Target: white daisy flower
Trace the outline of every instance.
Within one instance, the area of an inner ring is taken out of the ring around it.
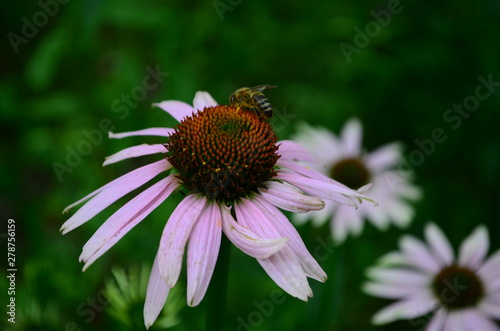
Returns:
[[[326,205],[324,209],[304,214],[297,214],[293,216],[294,221],[299,224],[311,220],[315,226],[320,226],[330,219],[330,225],[334,241],[339,244],[344,241],[349,233],[356,236],[362,232],[365,218],[381,230],[387,229],[391,223],[403,228],[409,225],[414,215],[414,210],[407,200],[418,200],[421,195],[419,188],[411,184],[409,175],[399,173],[397,167],[402,158],[402,149],[399,143],[386,144],[370,153],[365,153],[362,148],[362,126],[359,120],[352,119],[346,123],[338,137],[326,129],[319,127],[311,127],[305,124],[300,127],[293,139],[311,152],[316,158],[316,164],[311,164],[311,167],[350,188],[362,191],[367,190],[364,194],[380,204],[375,208],[372,204],[362,204],[356,209],[349,206],[343,206],[336,203],[332,200],[325,200]]]
[[[375,324],[384,324],[400,319],[410,319],[410,326],[425,326],[425,331],[479,331],[500,330],[494,319],[500,319],[500,250],[496,251],[493,255],[486,259],[489,244],[488,229],[483,225],[478,226],[470,236],[461,244],[457,258],[455,258],[451,245],[441,230],[431,222],[425,229],[426,244],[413,236],[403,236],[400,241],[400,252],[390,252],[378,260],[378,265],[369,269],[367,275],[372,280],[363,285],[363,290],[370,295],[399,300],[376,313],[371,321]]]

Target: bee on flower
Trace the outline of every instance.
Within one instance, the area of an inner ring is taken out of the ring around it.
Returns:
[[[139,188],[141,192],[108,218],[84,246],[80,258],[86,269],[156,208],[175,191],[182,188],[187,194],[169,217],[162,234],[148,283],[144,311],[145,324],[147,328],[153,324],[167,299],[169,290],[175,286],[179,278],[185,250],[187,257],[187,305],[197,306],[205,295],[215,267],[223,234],[239,249],[257,260],[270,277],[285,291],[291,295],[305,301],[313,295],[307,277],[324,282],[326,274],[308,251],[299,234],[280,209],[298,213],[323,209],[325,199],[355,206],[362,200],[371,200],[359,192],[298,163],[302,161],[313,161],[309,153],[296,143],[288,140],[279,141],[271,125],[254,112],[232,106],[220,105],[206,92],[196,92],[192,106],[181,101],[169,100],[154,105],[180,121],[176,128],[158,127],[123,133],[111,133],[110,137],[119,139],[131,136],[159,136],[159,144],[132,146],[106,158],[104,165],[109,165],[126,159],[157,153],[159,160],[123,175],[67,207],[64,212],[83,203],[82,207],[65,222],[61,229],[64,234],[84,224],[123,196]],[[142,187],[153,180],[154,184]]]

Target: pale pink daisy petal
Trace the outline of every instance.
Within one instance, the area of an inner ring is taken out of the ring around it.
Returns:
[[[258,261],[270,277],[285,291],[291,295],[305,301],[312,296],[312,291],[308,285],[306,275],[295,255],[290,247],[284,246],[281,250],[266,259],[259,259]],[[236,217],[241,224],[248,227],[253,231],[262,236],[267,234],[273,238],[277,238],[281,237],[277,229],[260,209],[254,203],[249,200],[243,198],[235,204]]]
[[[343,194],[349,194],[354,191],[347,188],[342,188],[328,182],[307,178],[300,175],[282,171],[279,171],[275,178],[285,181],[297,187],[308,194],[317,196],[324,199],[328,199],[337,202],[337,203],[349,205],[354,207],[358,205],[354,199]]]
[[[132,136],[156,136],[167,137],[171,134],[175,132],[175,129],[171,128],[148,128],[148,129],[119,133],[108,132],[108,137],[114,139],[119,139]]]
[[[348,220],[344,218],[341,216],[339,217],[338,209],[337,207],[333,213],[333,216],[329,223],[329,227],[335,244],[338,245],[344,241],[347,237],[349,232],[349,227]]]
[[[463,319],[463,312],[457,312],[451,311],[449,313],[443,328],[443,331],[467,331]]]
[[[463,312],[464,317],[463,319],[466,326],[466,331],[500,331],[500,327],[485,316],[479,312],[475,310],[467,310]]]
[[[362,198],[363,195],[341,183],[330,178],[316,171],[310,167],[299,164],[289,161],[285,159],[279,159],[276,163],[277,165],[291,170],[296,173],[306,177],[312,179],[328,182],[338,188],[343,193],[347,195],[351,195]]]
[[[166,160],[161,160],[142,167],[128,173],[116,179],[88,195],[84,198],[69,206],[64,210],[67,211],[72,207],[90,198],[92,198],[61,226],[61,232],[65,234],[86,222],[117,200],[132,191],[141,186],[159,174],[169,169],[171,164]]]
[[[400,268],[373,268],[373,267],[367,270],[367,276],[375,281],[385,284],[409,287],[420,288],[425,289],[429,285],[432,280],[428,274],[424,274],[419,272],[415,270],[411,270]]]
[[[262,238],[248,228],[244,227],[234,220],[228,208],[221,204],[220,209],[222,217],[222,224],[224,233],[233,244],[246,254],[257,259],[265,259],[277,252],[288,242],[289,238],[282,238],[270,239]]]
[[[488,258],[482,266],[478,271],[478,274],[482,276],[487,282],[493,281],[496,279],[500,279],[500,250],[498,250]]]
[[[380,147],[374,150],[369,154],[365,156],[367,166],[371,169],[376,172],[384,172],[385,170],[394,166],[401,160],[402,148],[401,143],[392,143]]]
[[[340,135],[344,144],[343,151],[347,157],[353,157],[359,155],[361,152],[362,127],[361,123],[358,119],[350,119],[345,125],[342,130]]]
[[[207,107],[213,107],[218,105],[211,95],[207,92],[202,91],[198,91],[195,95],[193,102],[193,106],[195,110],[202,110]]]
[[[391,284],[372,282],[368,282],[363,285],[362,288],[364,292],[371,295],[389,299],[402,299],[410,297],[416,293],[422,295],[428,292],[426,289],[422,288],[411,287],[405,286],[398,284]]]
[[[197,306],[204,297],[214,270],[218,255],[221,242],[222,230],[221,212],[216,202],[209,202],[206,208],[195,225],[189,239],[187,251],[187,300],[189,307]]]
[[[498,278],[491,281],[487,284],[489,291],[494,292],[500,291],[500,278]]]
[[[479,304],[479,310],[483,312],[487,315],[491,317],[496,319],[500,319],[500,301],[496,301],[489,299],[491,298],[485,298],[484,301]]]
[[[308,151],[302,146],[298,143],[290,140],[283,140],[279,141],[279,145],[278,154],[280,154],[282,159],[293,161],[297,161],[316,162],[314,158],[309,151]]]
[[[168,151],[163,144],[153,144],[155,145],[141,144],[143,145],[134,146],[124,149],[112,155],[105,158],[103,165],[104,166],[118,162],[126,159],[131,158],[147,155],[161,153],[165,153]]]
[[[145,303],[143,311],[145,326],[147,330],[155,321],[159,315],[167,299],[170,289],[161,276],[159,270],[158,262],[158,258],[156,255],[153,265],[149,279],[146,294]]]
[[[406,266],[409,264],[407,260],[403,254],[397,251],[395,251],[387,253],[377,260],[377,264],[383,267],[386,266],[393,266],[397,265],[402,266]]]
[[[257,260],[266,272],[275,283],[286,292],[292,296],[304,301],[308,301],[308,297],[312,297],[312,291],[307,282],[306,275],[292,252],[285,247],[275,254],[266,259],[261,259]]]
[[[305,194],[290,184],[273,181],[264,182],[264,188],[259,188],[259,193],[267,200],[278,207],[285,210],[301,213],[313,210],[320,210],[324,208],[325,204],[323,200]]]
[[[442,266],[446,266],[452,263],[454,258],[454,254],[451,246],[448,240],[442,231],[433,223],[428,223],[425,228],[425,235],[426,239],[429,244],[431,249],[439,260]]]
[[[163,101],[159,103],[154,103],[153,106],[161,109],[168,113],[173,117],[180,123],[184,118],[192,115],[196,110],[190,105],[184,102],[175,100],[169,100],[167,101]]]
[[[431,254],[426,246],[419,240],[414,237],[410,236],[403,236],[400,242],[400,246],[406,259],[412,264],[428,272],[433,273],[438,272],[440,268],[440,264],[436,261],[435,257]]]
[[[478,226],[472,234],[467,238],[465,240],[460,247],[458,257],[458,261],[460,265],[464,265],[474,270],[476,270],[483,262],[489,248],[489,241],[488,232],[485,226]]]
[[[448,314],[443,308],[439,308],[435,313],[431,320],[429,322],[426,326],[425,330],[428,331],[443,331],[443,328],[447,318]]]
[[[393,321],[401,319],[413,319],[420,316],[424,315],[429,312],[436,308],[436,303],[429,302],[428,298],[424,296],[425,297],[410,298],[400,301],[394,303],[386,307],[380,311],[375,314],[372,319],[372,324],[379,325],[386,324]]]
[[[299,234],[281,211],[271,204],[263,197],[256,195],[254,198],[255,203],[259,206],[264,214],[276,227],[281,236],[291,239],[286,245],[292,249],[303,268],[307,276],[322,282],[326,281],[327,275],[308,251]]]
[[[332,231],[337,243],[343,242],[345,238],[336,237],[335,230],[336,232],[338,230],[346,233],[344,235],[351,234],[356,238],[362,232],[364,223],[358,210],[349,206],[344,206],[342,205],[337,208],[335,216],[335,220],[332,221],[333,227]],[[344,229],[340,230],[341,226]]]
[[[204,211],[207,199],[199,195],[191,194],[182,200],[171,215],[168,220],[161,237],[158,255],[160,272],[163,278],[169,287],[173,287],[177,281],[181,270],[185,247],[195,225],[199,221],[200,216],[204,216]]]
[[[394,224],[399,226],[401,228],[406,228],[411,222],[413,218],[414,214],[414,210],[411,206],[399,199],[386,199],[385,202],[385,209],[388,215],[392,220]]]
[[[341,157],[342,150],[342,145],[339,139],[329,131],[320,127],[312,127],[305,123],[299,123],[297,133],[293,136],[293,140],[299,142],[301,146],[307,147],[307,149],[313,156],[320,167],[323,168]]]
[[[126,234],[164,201],[179,185],[177,178],[171,174],[144,191],[131,200],[111,216],[94,234],[84,246],[79,260],[85,262],[83,269],[84,271],[98,258],[108,250]]]

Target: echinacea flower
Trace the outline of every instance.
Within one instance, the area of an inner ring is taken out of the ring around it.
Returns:
[[[373,324],[384,324],[399,319],[410,319],[409,324],[415,326],[425,326],[426,331],[488,331],[500,329],[493,319],[500,319],[500,249],[487,259],[486,257],[489,247],[488,229],[482,225],[478,226],[469,237],[464,240],[459,249],[458,258],[455,258],[451,245],[441,230],[435,224],[431,223],[425,227],[426,244],[413,236],[403,236],[400,241],[400,252],[393,252],[381,257],[377,266],[368,270],[368,276],[372,280],[364,285],[364,291],[374,296],[399,300],[375,314],[372,320]],[[435,312],[432,318],[423,316],[431,312]]]
[[[356,236],[362,232],[365,219],[374,224],[379,230],[386,230],[392,222],[400,227],[405,227],[412,221],[414,210],[407,200],[414,200],[420,198],[420,190],[411,184],[407,174],[401,175],[396,168],[401,159],[401,145],[393,143],[382,146],[370,153],[365,153],[362,149],[362,125],[357,119],[351,119],[344,126],[339,137],[324,128],[302,125],[293,139],[312,153],[317,161],[311,165],[314,169],[329,177],[365,194],[380,204],[375,208],[368,204],[361,205],[356,209],[334,203],[327,199],[325,209],[304,214],[295,214],[292,219],[300,224],[312,219],[313,225],[320,226],[330,219],[330,227],[334,241],[339,244],[345,240],[349,233]],[[368,182],[373,185],[367,187]]]
[[[63,235],[88,221],[118,199],[158,177],[158,181],[140,193],[117,211],[103,224],[84,246],[80,259],[86,269],[177,189],[182,187],[187,194],[170,216],[163,231],[149,280],[144,311],[145,326],[149,327],[155,321],[167,298],[170,288],[174,287],[180,274],[185,248],[187,248],[187,302],[189,306],[197,306],[204,296],[211,278],[218,256],[222,233],[243,252],[256,259],[278,286],[291,295],[305,301],[313,295],[306,277],[326,281],[326,274],[307,250],[298,233],[278,207],[295,213],[323,209],[325,198],[356,206],[365,196],[304,166],[295,161],[311,161],[309,154],[293,141],[277,141],[277,137],[271,125],[250,111],[229,106],[219,106],[207,92],[197,92],[192,106],[180,101],[164,101],[155,105],[171,115],[181,123],[175,128],[153,128],[117,134],[111,133],[112,138],[147,135],[164,137],[166,144],[132,146],[106,158],[104,165],[139,156],[158,153],[162,158],[158,161],[134,170],[103,186],[65,209],[66,210],[87,201],[62,227]]]

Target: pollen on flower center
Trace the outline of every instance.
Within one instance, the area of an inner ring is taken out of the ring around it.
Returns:
[[[363,186],[369,183],[370,179],[370,173],[362,161],[356,158],[348,158],[340,161],[333,165],[330,171],[330,177],[342,183],[352,189],[358,189]]]
[[[432,285],[435,294],[442,304],[449,309],[458,309],[473,306],[480,300],[484,293],[483,283],[474,272],[466,268],[456,265],[452,265],[445,268],[435,277]]]
[[[169,138],[165,146],[168,150],[167,158],[176,170],[185,187],[195,193],[201,193],[209,198],[217,200],[231,200],[237,197],[241,197],[263,186],[263,183],[275,175],[274,166],[279,157],[276,144],[277,137],[270,124],[262,120],[254,113],[230,106],[218,106],[207,108],[183,120]]]

